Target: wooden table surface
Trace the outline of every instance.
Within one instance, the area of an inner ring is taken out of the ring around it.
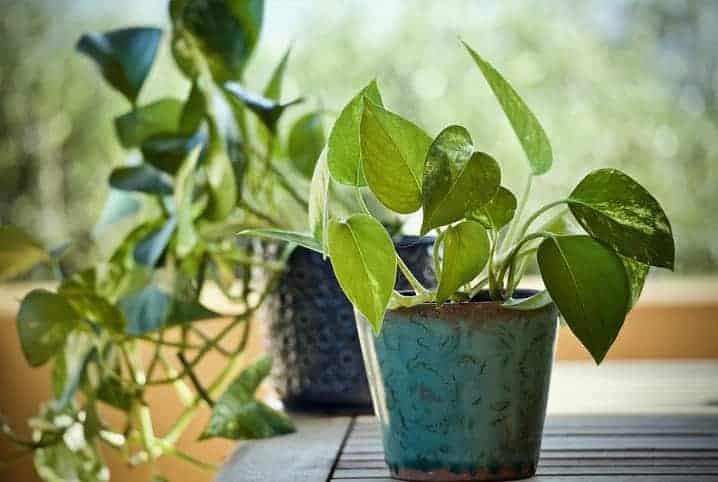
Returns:
[[[599,368],[578,364],[558,364],[554,374],[547,418],[537,476],[529,480],[540,482],[689,482],[718,482],[718,361],[696,363],[610,363]],[[284,437],[240,444],[217,476],[216,482],[320,482],[335,481],[358,482],[389,482],[389,472],[384,462],[381,441],[376,421],[370,416],[329,416],[295,415],[298,432]],[[601,396],[610,402],[601,403]]]

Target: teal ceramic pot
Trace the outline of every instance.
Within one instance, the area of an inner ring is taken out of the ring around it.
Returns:
[[[438,305],[431,303],[387,311],[380,336],[375,337],[368,322],[357,312],[358,330],[375,410],[382,434],[386,461],[395,479],[425,481],[509,480],[532,477],[538,463],[557,329],[558,310],[552,305],[533,311],[510,311],[490,300]],[[532,292],[522,292],[523,297]]]

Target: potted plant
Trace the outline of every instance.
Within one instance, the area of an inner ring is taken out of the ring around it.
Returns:
[[[281,232],[251,231],[257,236],[273,236],[305,245],[329,257],[339,283],[354,306],[376,413],[382,430],[386,460],[393,477],[406,480],[504,480],[533,476],[538,460],[559,313],[598,364],[604,358],[641,291],[649,266],[673,269],[674,242],[669,222],[658,202],[636,181],[616,169],[601,169],[588,173],[568,196],[548,204],[526,217],[522,216],[533,177],[545,174],[554,162],[550,143],[541,125],[518,94],[492,65],[464,44],[503,109],[527,157],[530,172],[526,189],[519,200],[501,184],[500,166],[491,156],[476,149],[466,128],[449,125],[432,140],[421,128],[387,109],[368,95],[361,97],[360,139],[347,139],[347,148],[361,152],[354,162],[317,167],[312,194],[315,208],[311,235]],[[436,229],[437,289],[423,287],[399,259],[385,229],[366,208],[345,218],[333,217],[326,207],[326,177],[342,180],[346,172],[360,174],[385,207],[403,214],[423,209],[422,233]],[[586,234],[567,234],[556,221],[568,214],[563,210],[537,230],[532,229],[544,213],[566,206]],[[546,289],[536,292],[518,289],[528,259],[536,258]],[[394,292],[397,268],[411,281],[413,292]]]
[[[38,264],[46,264],[57,280],[56,290],[34,289],[22,299],[17,318],[17,333],[26,361],[33,367],[52,364],[52,398],[29,423],[33,436],[27,439],[16,434],[5,419],[0,418],[0,434],[18,447],[18,456],[34,454],[36,471],[45,480],[108,480],[109,473],[102,454],[105,449],[113,450],[130,465],[151,464],[154,480],[163,480],[154,468],[158,458],[173,456],[206,470],[214,467],[184,452],[178,442],[202,407],[211,407],[212,414],[200,437],[242,439],[269,437],[294,431],[290,418],[259,400],[255,392],[272,367],[271,358],[244,360],[253,320],[283,270],[284,251],[275,259],[264,259],[255,241],[236,241],[235,231],[248,227],[291,227],[305,212],[288,178],[272,166],[278,121],[287,107],[298,102],[279,102],[282,68],[277,68],[262,96],[245,89],[242,75],[258,38],[263,16],[262,2],[170,1],[173,58],[192,85],[183,100],[168,96],[152,102],[140,102],[140,92],[154,62],[162,36],[161,29],[144,27],[83,35],[76,48],[95,62],[105,80],[127,98],[131,110],[115,119],[118,141],[134,154],[128,164],[114,169],[108,178],[112,190],[97,225],[87,237],[49,250],[13,226],[0,226],[0,279],[12,279]],[[147,395],[162,385],[174,389],[184,410],[165,433],[156,428],[157,412],[147,403]],[[214,282],[233,304],[232,314],[209,309],[200,295],[208,282]],[[202,379],[196,371],[210,352],[227,358],[225,366],[210,379]],[[219,329],[207,330],[205,322],[211,319]],[[106,418],[108,407],[117,413]]]

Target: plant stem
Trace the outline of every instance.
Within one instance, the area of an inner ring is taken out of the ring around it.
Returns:
[[[199,395],[210,407],[214,406],[214,402],[201,384],[192,368],[188,366],[188,362],[183,353],[179,352],[177,356],[180,361],[196,391]]]
[[[405,263],[397,253],[396,256],[398,265],[400,270],[412,287],[417,295],[425,295],[429,293],[429,292],[413,274]]]
[[[506,256],[501,264],[501,270],[499,276],[499,280],[503,280],[509,267],[516,261],[516,256],[522,246],[526,243],[534,239],[551,237],[555,236],[551,233],[542,231],[540,232],[532,233],[522,238],[511,250]]]
[[[549,210],[568,201],[567,199],[561,199],[556,201],[549,203],[545,205],[532,214],[526,221],[523,226],[518,235],[519,239],[525,235],[528,230],[530,226],[536,219]]]
[[[522,215],[530,195],[533,177],[533,175],[529,174],[523,191],[520,197],[518,206],[506,236],[503,243],[510,247],[513,242]]]
[[[296,202],[306,210],[308,209],[308,203],[296,190],[291,184],[284,174],[279,171],[270,161],[269,166],[271,171],[278,179],[280,184]]]

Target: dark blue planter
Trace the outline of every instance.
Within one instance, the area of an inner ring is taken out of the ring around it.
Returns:
[[[368,413],[372,411],[371,396],[362,358],[352,306],[341,291],[330,264],[318,253],[299,247],[290,256],[286,272],[280,281],[275,294],[268,299],[265,306],[269,325],[270,348],[274,355],[274,384],[286,407],[293,410]],[[397,245],[398,253],[419,279],[427,286],[435,286],[431,257],[433,238],[404,237]],[[408,289],[408,283],[401,275],[397,282],[397,289]]]
[[[370,326],[362,316],[357,313],[357,322],[377,415],[382,433],[386,461],[394,478],[426,481],[509,480],[530,477],[535,473],[540,449],[557,328],[557,309],[552,305],[533,311],[514,311],[503,308],[498,302],[447,303],[438,308],[434,303],[387,311],[380,336],[375,337]]]

